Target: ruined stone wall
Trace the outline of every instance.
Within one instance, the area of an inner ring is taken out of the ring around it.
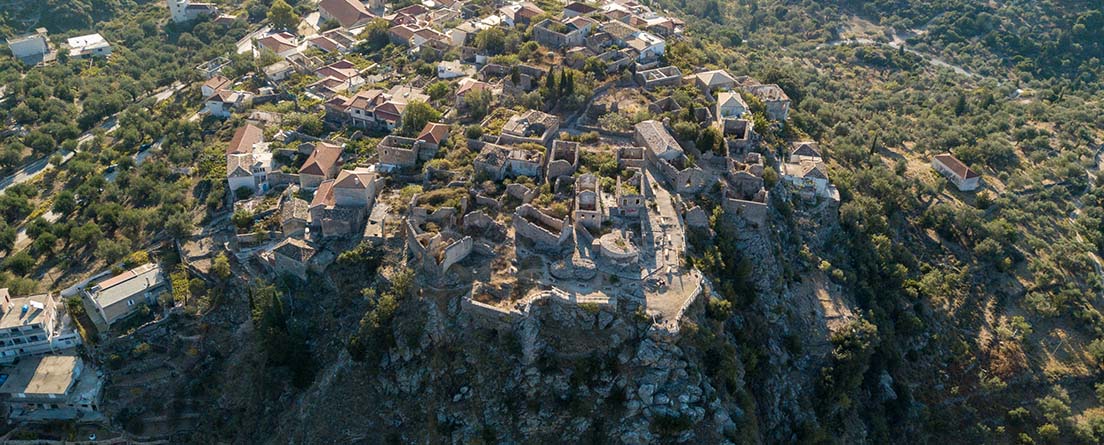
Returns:
[[[528,203],[541,194],[538,188],[531,188],[525,185],[516,183],[506,185],[506,193],[510,196],[514,197],[520,200],[524,203]]]
[[[468,235],[456,241],[443,248],[443,253],[442,258],[438,266],[440,273],[444,273],[453,265],[463,260],[469,256],[473,249],[474,239]]]
[[[524,204],[516,210],[513,219],[513,223],[516,235],[529,239],[541,247],[559,247],[570,237],[571,232],[566,220],[559,220],[547,215],[528,204]],[[536,224],[528,220],[527,217],[539,220],[541,225]],[[552,232],[542,225],[558,231],[558,233]]]
[[[299,183],[299,175],[287,173],[280,171],[273,171],[267,174],[267,180],[271,188],[280,188]]]
[[[743,218],[753,225],[760,226],[764,225],[766,221],[768,213],[768,205],[765,203],[729,198],[727,197],[722,199],[722,206],[725,211],[731,215]]]

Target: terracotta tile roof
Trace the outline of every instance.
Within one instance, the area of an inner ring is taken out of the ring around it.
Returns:
[[[969,179],[980,176],[976,172],[968,167],[963,163],[952,155],[950,154],[940,154],[935,156],[936,161],[937,160],[953,172],[957,176],[962,179]]]
[[[310,44],[327,52],[334,52],[343,49],[343,47],[331,38],[324,36],[314,36],[307,39]]]
[[[597,9],[586,4],[579,2],[572,2],[564,7],[565,10],[569,10],[579,14],[589,14],[597,11]]]
[[[388,121],[398,122],[401,118],[402,113],[405,108],[406,104],[401,102],[397,102],[392,100],[382,104],[375,109],[375,113],[378,118]]]
[[[269,35],[257,40],[257,44],[263,48],[269,49],[278,54],[298,47],[295,43],[295,36],[289,33],[282,32],[280,33]]]
[[[263,131],[259,128],[251,124],[247,124],[237,129],[234,134],[227,148],[227,154],[239,154],[252,153],[254,145],[263,141]]]
[[[412,16],[416,16],[427,13],[428,9],[423,6],[419,4],[414,4],[395,11],[396,14],[404,14]]]
[[[375,180],[375,173],[365,168],[358,168],[353,170],[341,170],[333,184],[333,188],[354,189],[364,189]]]
[[[315,74],[321,77],[333,77],[340,80],[347,80],[358,75],[358,71],[354,68],[336,67],[332,65],[328,65],[315,71]]]
[[[231,85],[232,81],[224,76],[216,75],[206,81],[203,86],[211,89],[215,91],[222,89],[227,88]]]
[[[405,24],[401,25],[395,26],[389,29],[389,33],[404,41],[409,41],[415,34],[417,30]]]
[[[372,110],[375,106],[375,104],[384,91],[376,89],[371,89],[369,90],[363,90],[359,91],[352,97],[347,105],[348,107],[364,110]]]
[[[419,134],[416,139],[428,142],[435,145],[438,145],[448,137],[449,133],[449,126],[445,124],[428,122]]]
[[[335,19],[340,23],[342,27],[351,27],[375,17],[359,0],[322,0],[319,4],[319,9]]]
[[[521,8],[517,12],[515,17],[523,18],[528,20],[546,12],[533,3],[529,2],[526,2],[521,5]]]
[[[807,141],[803,142],[794,142],[792,146],[791,156],[805,156],[822,157],[816,142],[810,142]]]
[[[318,206],[331,207],[335,204],[334,194],[332,189],[335,182],[332,178],[321,182],[313,197],[309,207],[314,208]]]
[[[328,176],[331,171],[338,165],[343,149],[339,146],[323,142],[318,142],[311,154],[300,169],[298,173],[322,176]]]
[[[472,91],[479,91],[490,88],[489,84],[469,78],[466,78],[460,81],[460,84],[455,94],[461,97]]]

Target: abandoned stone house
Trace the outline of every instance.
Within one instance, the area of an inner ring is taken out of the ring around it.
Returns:
[[[547,157],[546,176],[547,180],[551,182],[562,176],[570,176],[577,170],[579,163],[579,143],[570,141],[554,140],[552,146],[548,151]]]
[[[540,179],[543,166],[543,154],[539,152],[525,148],[517,147],[508,147],[496,144],[486,143],[473,162],[476,172],[481,172],[487,175],[491,180],[500,181],[508,176],[513,177],[525,176]]]
[[[267,257],[262,256],[266,263],[276,275],[291,275],[305,281],[309,270],[319,270],[312,260],[318,251],[303,240],[295,238],[287,238],[271,249]]]
[[[451,266],[467,258],[473,250],[474,241],[471,236],[463,236],[450,229],[444,230],[434,233],[426,233],[413,221],[408,219],[405,224],[406,228],[407,246],[412,256],[419,265],[421,270],[433,277],[439,277],[445,274]]]
[[[765,105],[767,118],[776,121],[785,121],[788,116],[788,112],[790,107],[790,99],[783,89],[779,86],[775,84],[760,84],[750,80],[741,87],[745,91],[755,96]]]
[[[582,174],[576,179],[575,186],[575,200],[573,212],[575,221],[587,228],[591,230],[596,230],[600,228],[604,219],[603,215],[601,193],[598,178],[595,174]]]
[[[512,219],[517,240],[519,242],[523,239],[529,240],[537,250],[557,251],[564,246],[571,237],[572,230],[568,218],[559,219],[545,213],[530,204],[523,204],[516,209]]]
[[[764,187],[763,173],[764,168],[761,156],[757,153],[748,153],[743,161],[730,160],[727,178],[722,181],[722,208],[730,215],[742,218],[754,226],[762,226],[766,223],[769,199],[769,193]]]
[[[634,77],[637,84],[646,89],[652,89],[664,86],[676,86],[682,83],[682,74],[680,69],[674,65],[665,66],[637,72]]]
[[[548,147],[558,133],[560,122],[558,117],[550,114],[535,110],[528,110],[510,118],[503,127],[499,142],[501,144],[520,144],[529,142],[539,144]]]
[[[646,184],[645,177],[641,169],[637,167],[629,167],[624,170],[629,174],[618,176],[616,184],[615,194],[616,198],[616,211],[620,216],[627,217],[639,217],[644,212],[647,200],[645,196]]]
[[[533,40],[549,48],[558,49],[584,45],[586,35],[597,25],[597,21],[587,17],[570,17],[561,20],[557,20],[549,18],[537,23],[531,28]]]
[[[387,135],[381,140],[377,146],[377,151],[380,165],[386,168],[391,167],[414,167],[420,158],[420,153],[424,147],[428,148],[424,142],[420,140],[412,138],[408,138],[395,135]]]
[[[695,166],[684,153],[682,148],[661,122],[651,120],[638,123],[634,128],[634,142],[646,148],[645,153],[648,163],[657,168],[667,182],[672,184],[677,193],[697,193],[703,188],[708,179],[706,173],[700,168]]]

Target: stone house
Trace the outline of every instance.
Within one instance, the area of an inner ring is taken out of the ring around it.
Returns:
[[[603,221],[601,190],[597,176],[588,173],[581,175],[576,179],[575,186],[575,199],[573,215],[576,222],[591,230],[599,230]]]
[[[678,67],[672,65],[637,72],[634,77],[637,84],[646,89],[652,89],[663,86],[678,86],[682,81],[682,74]]]
[[[548,147],[559,132],[560,119],[553,115],[535,110],[528,110],[522,113],[512,116],[503,127],[499,143],[514,144],[520,144],[528,142],[539,144]]]
[[[538,250],[557,250],[563,246],[571,236],[571,226],[567,218],[559,219],[545,213],[529,204],[523,204],[516,209],[512,219],[516,237],[519,241],[523,238],[531,241]]]
[[[303,240],[294,238],[287,238],[272,248],[270,265],[275,274],[280,275],[292,275],[306,282],[308,270],[311,270],[311,260],[316,255],[317,251]]]
[[[341,157],[343,150],[341,146],[336,145],[324,142],[318,142],[310,155],[299,170],[300,187],[305,190],[313,190],[318,188],[322,181],[334,178],[341,166]]]
[[[555,140],[548,152],[547,156],[546,177],[550,182],[561,176],[570,176],[577,170],[579,162],[579,144],[575,142],[559,140]]]
[[[744,90],[760,99],[764,103],[768,119],[778,121],[782,121],[786,120],[791,102],[788,96],[782,88],[775,84],[753,84],[743,86]]]

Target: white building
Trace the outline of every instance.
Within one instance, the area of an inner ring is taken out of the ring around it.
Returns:
[[[228,90],[223,89],[217,92],[206,100],[205,105],[205,110],[211,115],[222,118],[229,118],[233,111],[245,109],[251,101],[252,97],[251,93]]]
[[[630,38],[626,40],[626,44],[640,53],[638,60],[643,62],[661,57],[665,51],[665,40],[651,33],[645,31],[641,31]]]
[[[938,172],[954,184],[961,191],[971,191],[977,189],[980,185],[980,175],[950,154],[941,154],[935,156],[932,160],[932,167]]]
[[[38,28],[35,33],[17,36],[7,39],[8,46],[14,57],[21,59],[39,58],[49,53],[49,42],[47,36],[47,30],[44,28]]]
[[[437,67],[437,76],[441,79],[450,79],[464,76],[469,74],[469,69],[459,61],[441,61]]]
[[[54,352],[74,347],[81,343],[81,337],[74,328],[66,312],[60,309],[57,297],[49,294],[42,294],[23,297],[11,297],[7,288],[0,289],[0,363],[9,363],[18,358]]]
[[[169,8],[171,17],[174,22],[179,23],[187,22],[195,20],[201,16],[217,15],[219,11],[216,5],[208,3],[193,2],[189,0],[166,0]]]
[[[97,33],[71,38],[67,40],[67,45],[70,49],[69,56],[74,58],[93,57],[105,57],[110,55],[112,51],[111,45],[106,41],[102,35]]]

